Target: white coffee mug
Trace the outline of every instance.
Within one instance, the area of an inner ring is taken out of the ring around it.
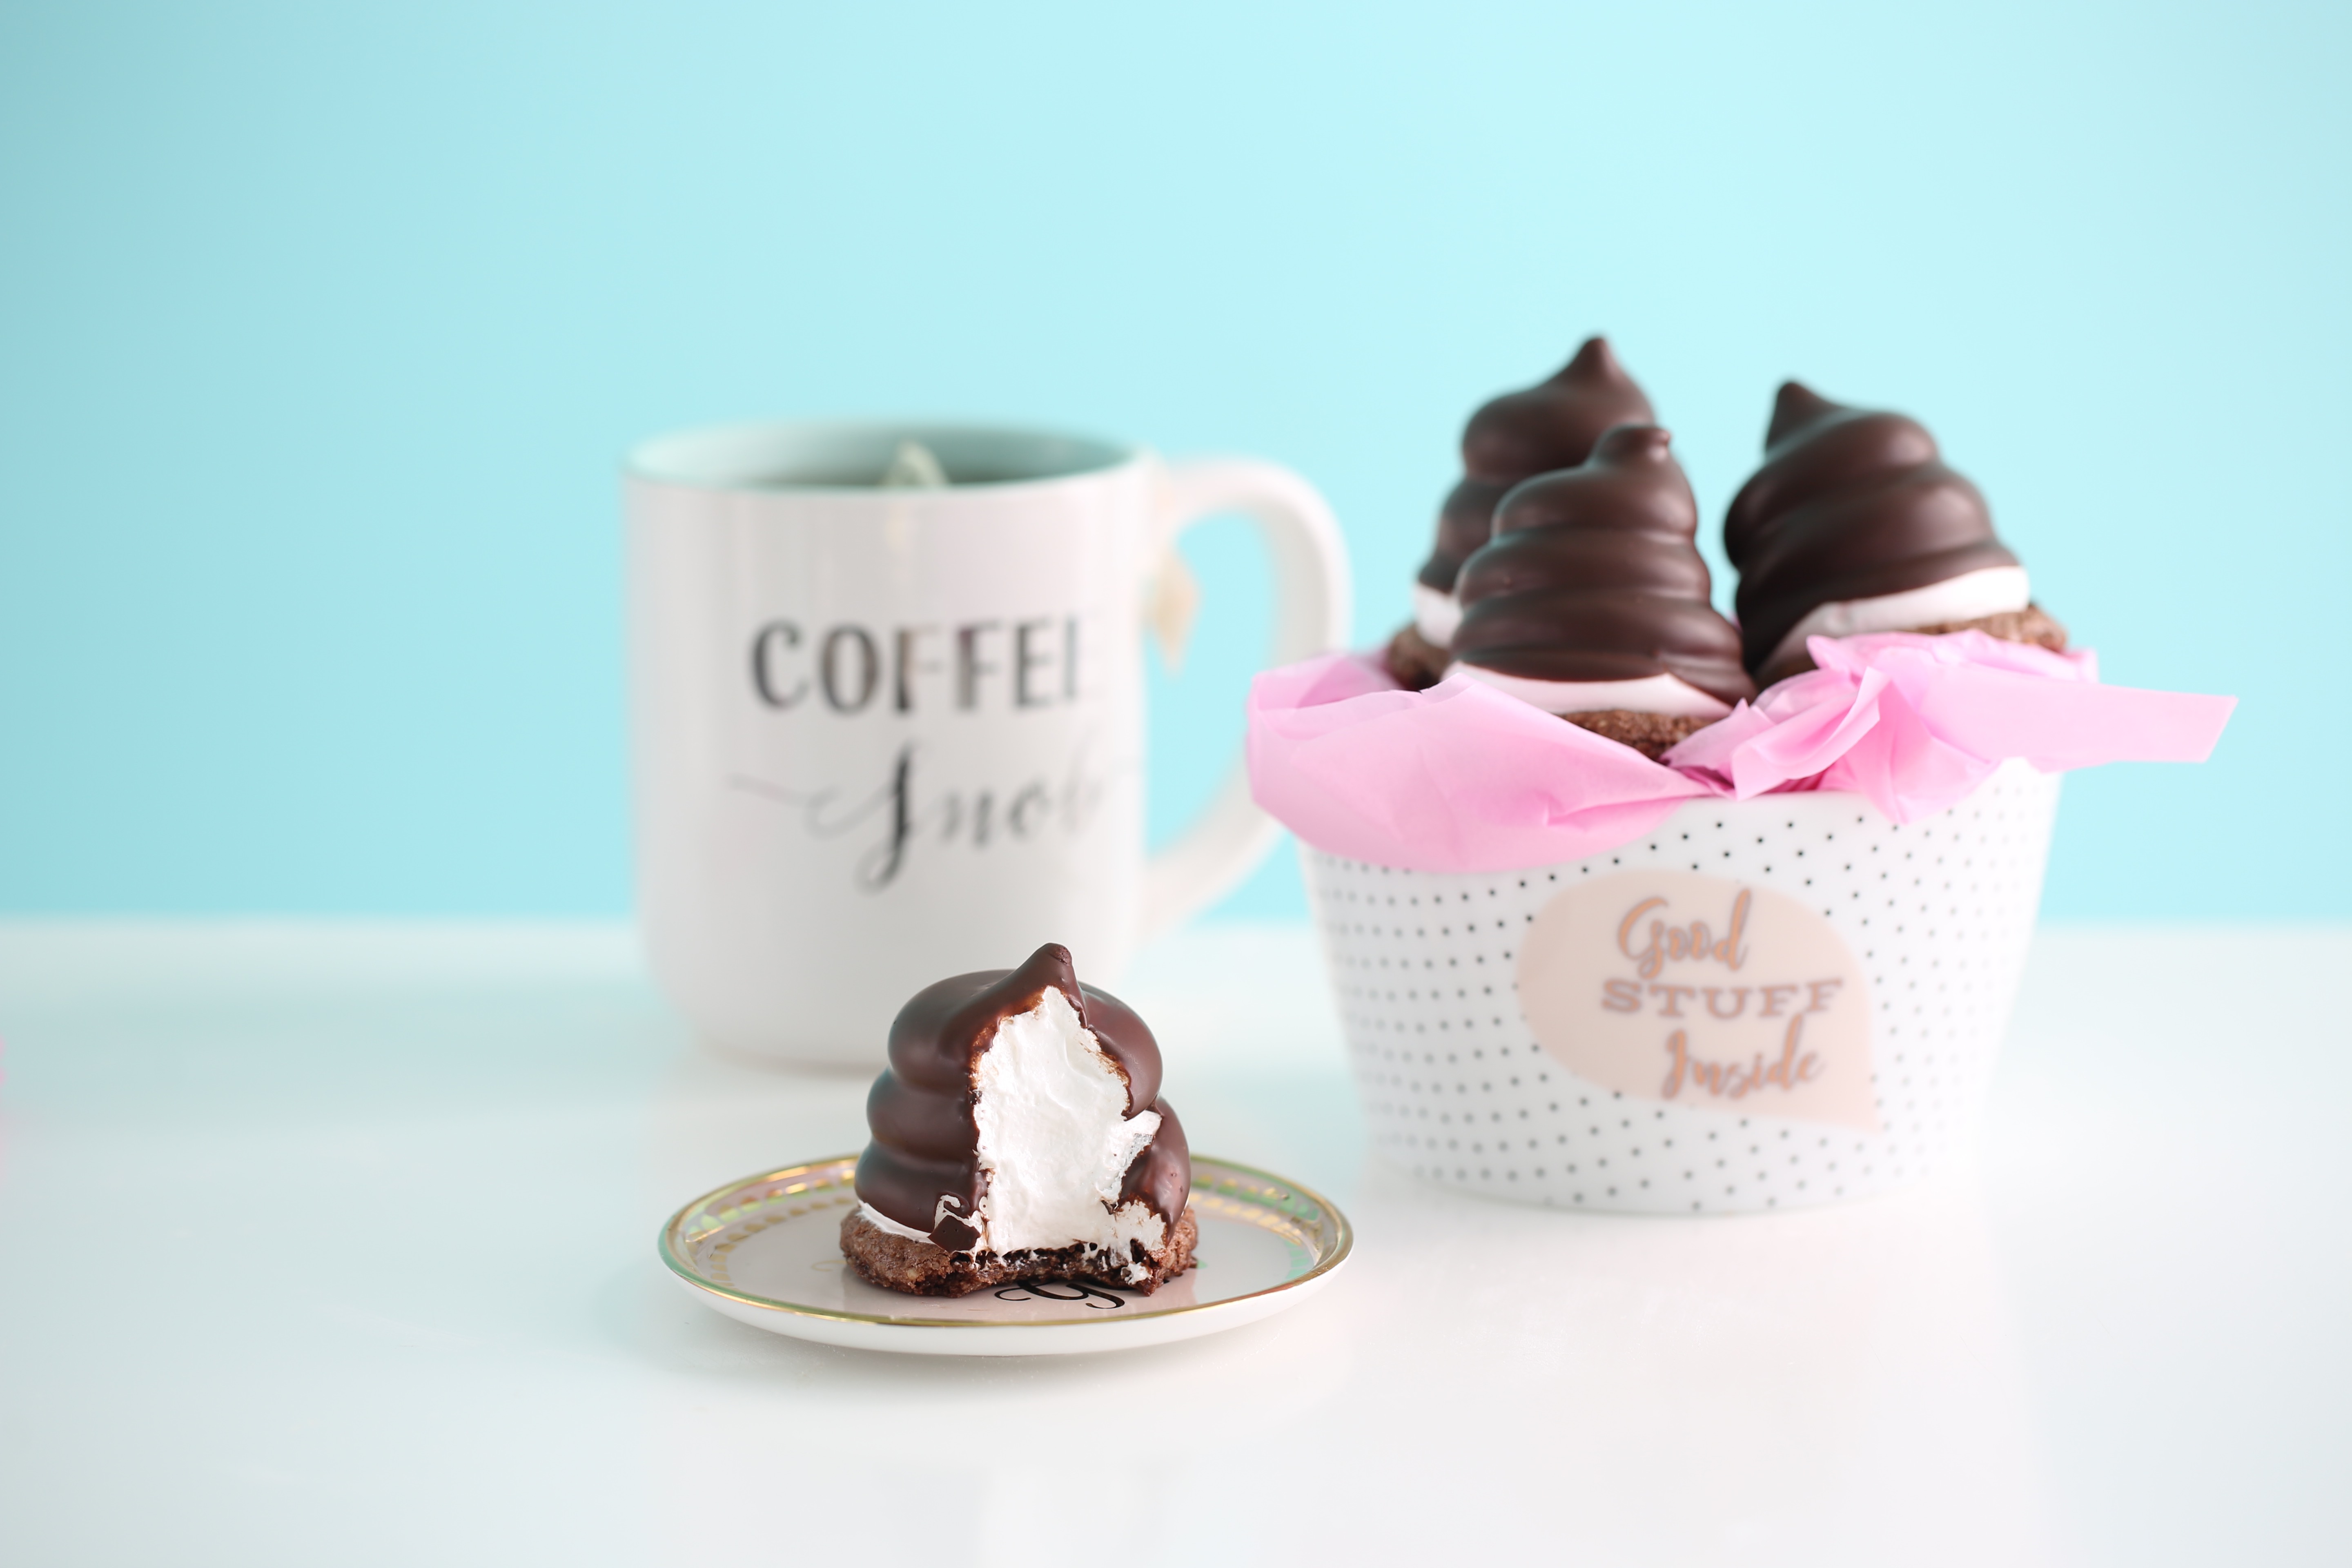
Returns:
[[[1084,978],[1114,980],[1139,939],[1206,905],[1238,883],[1271,847],[1278,830],[1250,801],[1238,764],[1203,816],[1160,853],[1145,857],[1142,634],[1146,596],[1181,529],[1212,513],[1244,512],[1263,526],[1277,583],[1272,660],[1293,661],[1341,645],[1349,626],[1349,571],[1336,524],[1318,492],[1287,469],[1252,460],[1163,461],[1144,449],[1014,429],[878,424],[762,424],[672,435],[637,448],[626,469],[638,920],[655,977],[705,1037],[733,1050],[798,1062],[878,1066],[889,1021],[908,994],[939,977],[1017,963],[1045,941],[1066,943]],[[885,488],[878,481],[908,440],[938,458],[946,488]]]

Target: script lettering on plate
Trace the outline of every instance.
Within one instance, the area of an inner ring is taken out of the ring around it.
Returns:
[[[1527,931],[1517,963],[1519,1002],[1538,1043],[1578,1076],[1630,1096],[1740,1114],[1761,1114],[1878,1131],[1867,980],[1851,949],[1825,918],[1789,896],[1763,888],[1695,873],[1640,870],[1597,879],[1565,889],[1540,911]]]

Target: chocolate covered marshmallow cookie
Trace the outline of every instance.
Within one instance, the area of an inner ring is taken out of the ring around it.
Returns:
[[[1838,405],[1792,380],[1780,386],[1767,435],[1765,461],[1731,502],[1723,531],[1727,552],[1740,574],[1736,601],[1748,667],[1764,686],[1812,668],[1806,638],[1895,631],[1937,633],[1975,628],[2001,638],[2063,649],[2065,629],[2033,603],[2026,569],[1995,534],[1985,499],[1974,484],[1942,462],[1937,442],[1922,425],[1904,416]]]
[[[1463,564],[1458,581],[1463,613],[1453,647],[1465,673],[1654,758],[1756,692],[1742,663],[1738,631],[1709,603],[1710,575],[1696,547],[1697,505],[1664,428],[1630,423],[1606,432],[1580,468],[1539,476],[1511,489],[1497,506],[1494,536]]]

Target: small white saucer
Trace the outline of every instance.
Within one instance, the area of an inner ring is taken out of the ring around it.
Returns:
[[[842,1217],[858,1202],[852,1186],[856,1156],[844,1156],[782,1169],[728,1184],[686,1205],[662,1228],[657,1244],[662,1259],[693,1294],[730,1318],[780,1334],[855,1348],[939,1354],[1011,1355],[1074,1353],[1161,1344],[1250,1323],[1296,1304],[1327,1283],[1351,1251],[1352,1229],[1335,1205],[1309,1189],[1255,1170],[1195,1154],[1192,1159],[1192,1203],[1200,1225],[1196,1268],[1150,1295],[1055,1281],[984,1289],[961,1298],[911,1296],[872,1286],[849,1268],[839,1251]]]

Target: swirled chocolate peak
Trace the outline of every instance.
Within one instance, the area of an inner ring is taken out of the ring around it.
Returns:
[[[1582,466],[1530,479],[1509,491],[1497,510],[1495,537],[1464,563],[1458,589],[1465,611],[1453,650],[1470,672],[1560,712],[1619,710],[1717,716],[1755,689],[1741,662],[1738,632],[1709,605],[1710,574],[1695,544],[1698,509],[1687,480],[1671,452],[1669,432],[1652,425],[1628,423],[1606,432]]]
[[[1734,498],[1725,521],[1726,552],[1740,574],[1736,600],[1748,667],[1759,672],[1786,663],[1805,635],[1907,629],[2024,611],[2031,601],[2025,573],[1995,533],[1984,498],[1973,483],[1944,464],[1935,439],[1922,425],[1902,415],[1844,407],[1790,380],[1780,388],[1766,439],[1765,461]]]
[[[1127,1257],[1133,1242],[1157,1255],[1183,1213],[1190,1191],[1189,1152],[1177,1117],[1159,1094],[1162,1061],[1150,1027],[1118,998],[1078,983],[1067,948],[1047,943],[1016,969],[977,972],[937,982],[910,998],[890,1026],[888,1062],[867,1097],[870,1142],[857,1165],[855,1185],[867,1213],[895,1235],[927,1240],[952,1253],[999,1254],[1072,1247]]]
[[[1491,536],[1496,507],[1508,488],[1537,474],[1582,464],[1603,432],[1620,424],[1650,422],[1655,416],[1648,399],[1622,366],[1604,338],[1588,339],[1562,370],[1537,386],[1496,396],[1479,408],[1466,425],[1461,442],[1464,475],[1442,506],[1435,545],[1417,577],[1423,585],[1441,595],[1453,591],[1460,564]]]

